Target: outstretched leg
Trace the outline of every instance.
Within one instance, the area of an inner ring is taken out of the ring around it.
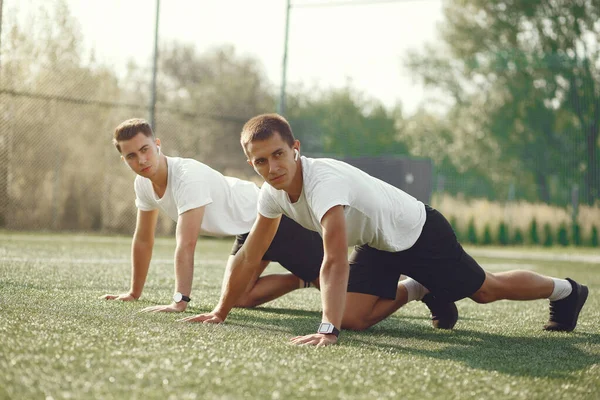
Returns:
[[[499,273],[486,272],[485,280],[480,289],[470,297],[478,303],[487,303],[503,299],[514,300],[531,300],[547,298],[550,300],[550,319],[543,329],[554,331],[572,331],[576,326],[579,314],[588,296],[588,288],[570,279],[560,279],[544,276],[531,271],[517,270]]]

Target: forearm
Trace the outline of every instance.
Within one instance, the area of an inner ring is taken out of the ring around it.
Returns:
[[[193,277],[194,259],[194,252],[195,248],[192,246],[178,246],[175,252],[174,265],[176,282],[175,280],[175,291],[183,294],[189,296],[191,295]]]
[[[240,251],[235,257],[228,278],[223,282],[222,293],[219,302],[212,312],[216,314],[223,320],[224,320],[246,290],[250,281],[254,275],[254,271],[252,267],[255,263],[251,263],[244,259],[244,258]]]
[[[324,260],[321,270],[320,277],[321,294],[323,311],[322,322],[329,322],[340,329],[344,311],[349,272],[349,267],[347,261],[337,262],[329,262]]]
[[[132,247],[132,262],[131,281],[130,294],[137,299],[141,296],[146,280],[152,255],[153,243],[151,242],[137,242],[134,240]]]

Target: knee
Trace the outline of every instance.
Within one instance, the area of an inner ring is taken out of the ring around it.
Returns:
[[[259,305],[258,301],[248,296],[244,296],[239,300],[237,302],[235,306],[235,307],[240,308],[253,308]]]
[[[501,279],[495,275],[491,273],[486,273],[486,277],[482,285],[477,292],[474,293],[470,298],[476,302],[482,304],[490,303],[498,300],[503,298],[502,295],[502,290],[503,288]]]
[[[364,319],[353,317],[349,317],[351,318],[345,318],[342,322],[342,329],[361,331],[365,330],[371,326]]]
[[[482,289],[481,289],[471,296],[471,299],[480,304],[483,304],[490,303],[496,300],[495,296],[490,292]]]

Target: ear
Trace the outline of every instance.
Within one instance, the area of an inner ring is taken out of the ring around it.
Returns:
[[[156,138],[155,141],[155,143],[157,146],[161,146],[161,140],[158,138]]]

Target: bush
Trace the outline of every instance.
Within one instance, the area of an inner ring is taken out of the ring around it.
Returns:
[[[536,218],[533,218],[530,225],[529,232],[529,239],[531,243],[531,244],[536,245],[540,244],[540,240],[538,230],[538,224]]]
[[[599,243],[598,232],[598,230],[596,226],[592,226],[591,233],[591,239],[590,243],[592,247],[598,247]]]
[[[492,243],[493,239],[492,238],[490,226],[487,222],[484,227],[483,239],[482,244],[487,245],[493,244]]]
[[[509,238],[508,228],[504,222],[500,222],[499,226],[498,227],[498,240],[500,244],[504,246],[508,245],[510,241]]]
[[[567,227],[564,223],[561,223],[558,230],[557,238],[557,242],[562,246],[568,246],[569,242]]]
[[[554,241],[553,238],[553,234],[551,226],[548,222],[544,226],[544,234],[545,238],[543,244],[546,247],[550,247],[552,246]]]
[[[523,245],[524,243],[524,238],[520,228],[516,228],[512,243],[516,245]]]
[[[451,226],[454,231],[457,238],[459,242],[462,242],[463,241],[462,232],[458,229],[458,225],[457,221],[456,216],[452,216],[449,220]]]
[[[478,242],[477,234],[475,225],[474,218],[471,218],[468,225],[467,232],[467,239],[468,243],[475,244],[479,243]]]
[[[572,225],[572,243],[576,246],[580,246],[582,245],[581,232],[580,224],[576,223]]]

